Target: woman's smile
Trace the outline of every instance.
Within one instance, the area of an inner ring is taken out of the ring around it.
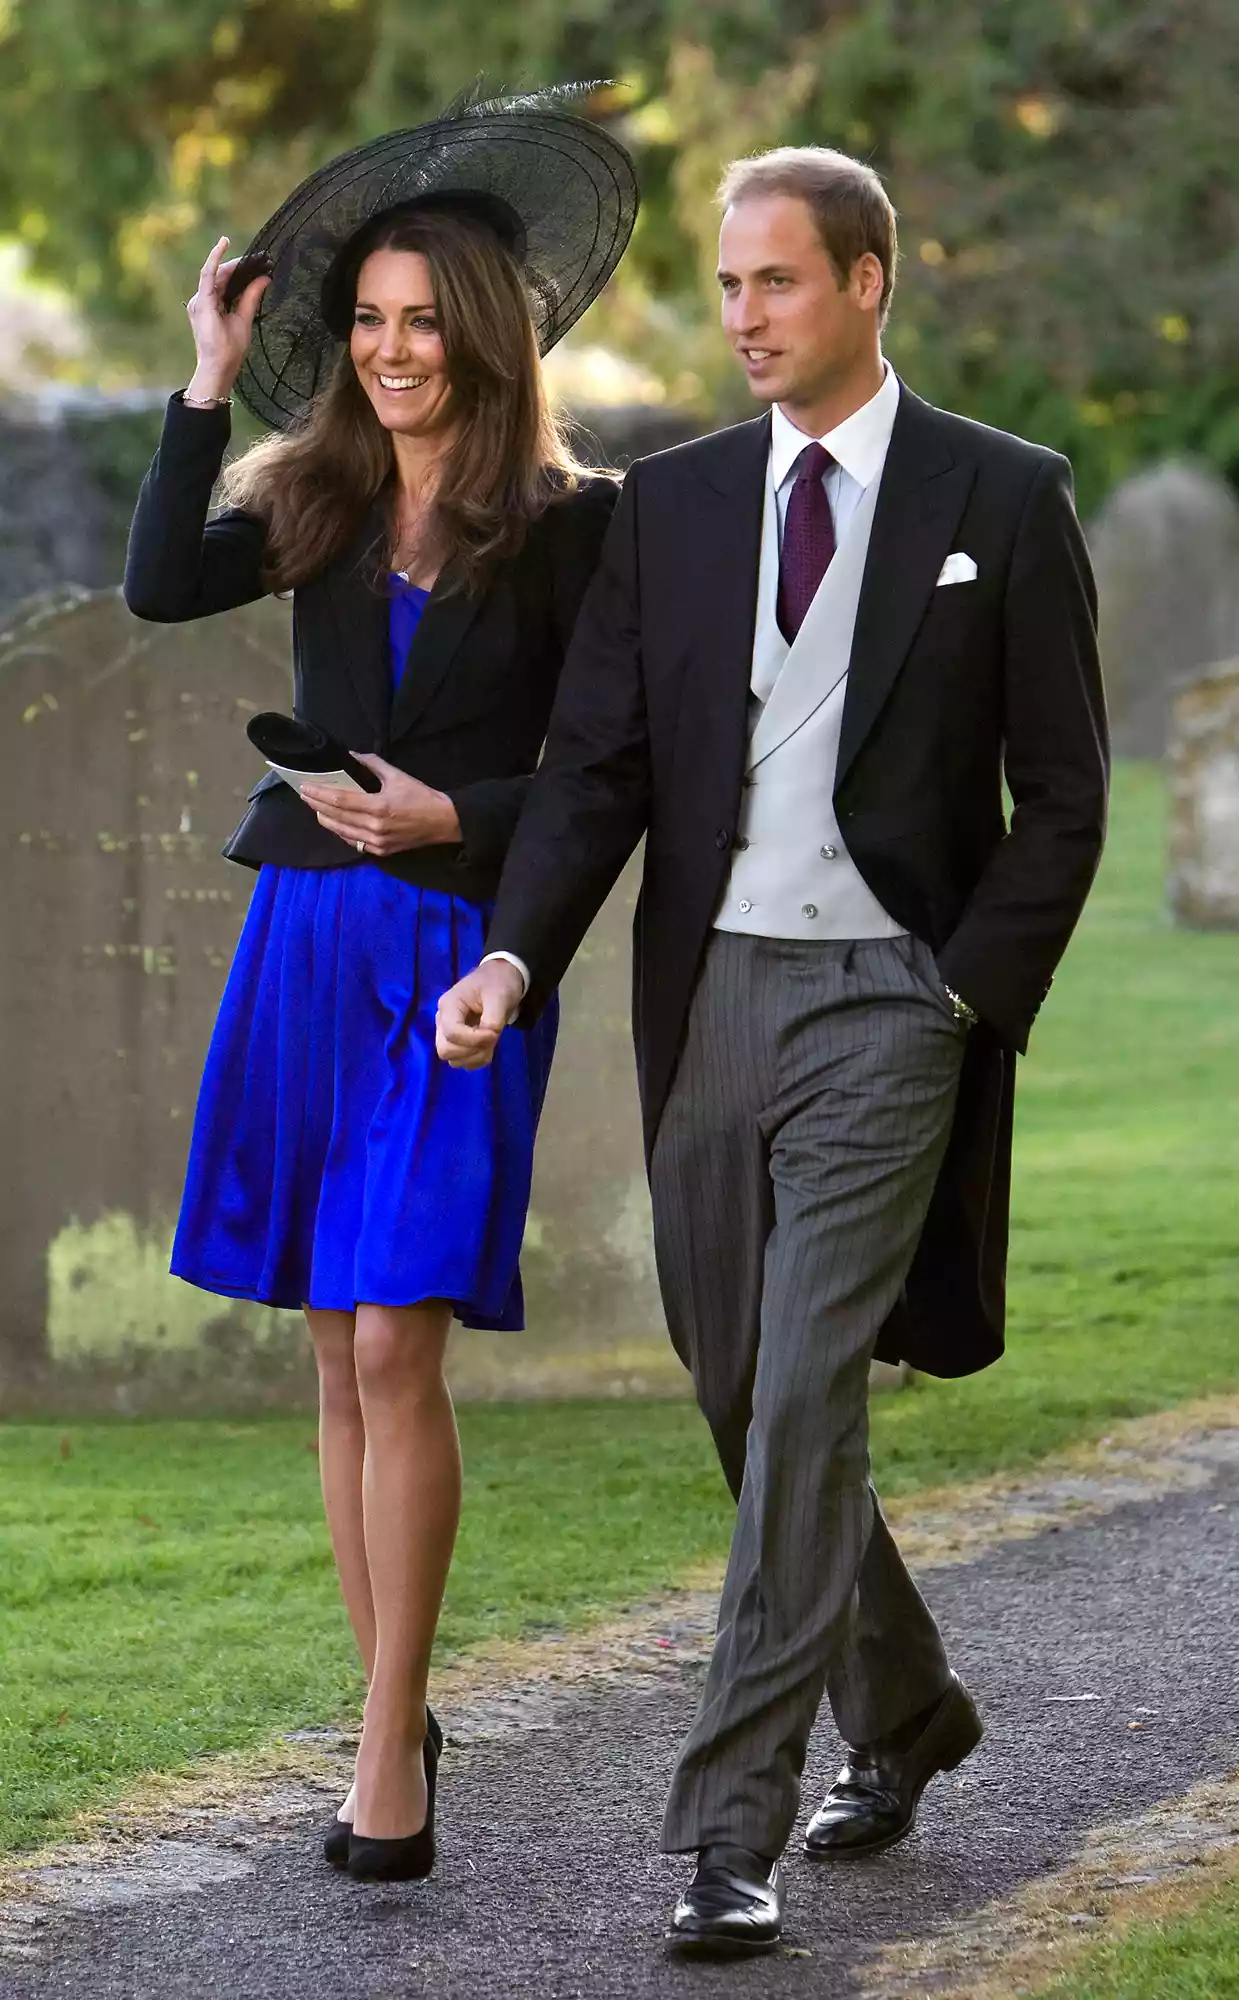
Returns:
[[[452,420],[452,393],[443,338],[436,311],[432,275],[423,254],[385,247],[372,252],[360,270],[350,347],[358,378],[385,430],[410,436],[440,433]]]

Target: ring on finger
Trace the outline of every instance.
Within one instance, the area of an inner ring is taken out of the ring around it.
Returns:
[[[366,852],[366,843],[364,839],[357,839],[355,844],[357,852],[364,855]]]

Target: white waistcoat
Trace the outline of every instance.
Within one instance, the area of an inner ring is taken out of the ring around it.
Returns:
[[[840,729],[856,618],[880,477],[870,483],[849,523],[793,643],[789,646],[777,622],[780,541],[773,474],[767,473],[750,704],[750,734],[736,850],[714,921],[717,929],[778,938],[848,940],[898,936],[903,930],[881,907],[852,862],[840,833],[833,806]]]

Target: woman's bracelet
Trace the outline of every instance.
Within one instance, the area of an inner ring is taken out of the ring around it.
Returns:
[[[187,392],[182,392],[181,399],[183,405],[192,409],[206,409],[222,407],[230,407],[232,403],[231,394],[219,397],[197,398],[190,397]]]

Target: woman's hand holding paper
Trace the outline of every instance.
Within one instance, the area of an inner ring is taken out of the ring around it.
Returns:
[[[315,812],[320,824],[356,849],[361,842],[365,853],[380,858],[420,847],[460,842],[462,835],[456,810],[449,796],[426,785],[377,756],[358,752],[352,753],[381,779],[382,789],[374,794],[340,788],[302,785],[301,797]]]

